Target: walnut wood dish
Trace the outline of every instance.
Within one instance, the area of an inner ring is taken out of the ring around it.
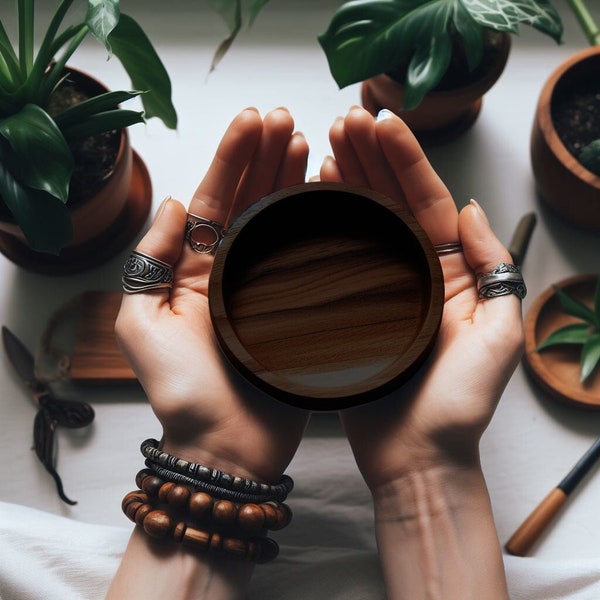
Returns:
[[[440,325],[444,299],[443,277],[437,253],[413,216],[397,203],[370,190],[339,184],[314,182],[291,187],[271,195],[254,204],[231,225],[216,254],[211,276],[209,299],[212,320],[221,348],[230,361],[249,381],[278,400],[313,411],[338,410],[373,400],[395,389],[413,375],[431,351]]]
[[[525,318],[525,345],[524,364],[531,377],[538,386],[551,396],[570,405],[591,409],[600,409],[600,373],[597,369],[584,384],[580,382],[580,359],[581,345],[564,345],[548,348],[539,352],[535,349],[551,333],[568,324],[578,322],[576,318],[569,316],[564,312],[552,286],[539,295],[530,308]],[[579,275],[561,281],[555,284],[572,297],[591,306],[598,275]]]

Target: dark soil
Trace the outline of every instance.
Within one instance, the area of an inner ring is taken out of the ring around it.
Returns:
[[[120,131],[112,131],[78,140],[68,140],[69,146],[73,155],[75,163],[69,191],[69,203],[72,204],[90,197],[101,188],[103,184],[113,171],[120,143]],[[88,98],[90,94],[81,90],[77,83],[66,79],[54,92],[47,110],[50,115],[55,115],[69,107],[79,103]]]
[[[600,81],[584,81],[577,85],[563,86],[555,91],[551,108],[552,119],[557,133],[566,148],[577,158],[582,148],[600,137]]]

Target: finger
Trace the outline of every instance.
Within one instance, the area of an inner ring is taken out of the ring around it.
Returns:
[[[377,136],[375,120],[369,112],[360,107],[353,107],[344,120],[346,134],[362,167],[362,171],[366,176],[368,187],[388,197],[406,205],[403,192],[387,159],[383,152]]]
[[[327,182],[334,182],[339,183],[343,181],[343,177],[338,167],[336,160],[330,156],[326,156],[323,161],[318,178],[316,180]]]
[[[235,202],[230,215],[230,220],[242,213],[249,205],[272,192],[294,128],[294,121],[288,110],[284,108],[279,108],[272,111],[265,116],[260,141],[238,188]]]
[[[398,117],[389,111],[383,111],[379,114],[376,126],[377,135],[383,151],[403,191],[408,204],[416,219],[434,244],[454,242],[458,240],[458,212],[450,192],[432,167],[418,142],[406,124]]]
[[[295,132],[292,136],[289,141],[275,182],[274,189],[281,189],[304,182],[306,174],[309,150],[307,142],[303,134],[299,132]]]
[[[174,198],[167,198],[161,205],[157,211],[153,224],[136,247],[136,251],[154,258],[171,266],[176,265],[181,254],[184,237],[185,225],[187,215],[184,206]],[[122,303],[124,307],[136,307],[136,310],[146,306],[160,306],[169,300],[169,289],[165,290],[155,290],[145,293],[125,294]]]
[[[366,187],[368,184],[368,180],[353,146],[347,135],[345,127],[345,120],[341,117],[337,117],[330,129],[329,136],[330,143],[337,163],[339,172],[342,177],[341,181],[354,185]]]
[[[253,155],[261,138],[263,125],[261,117],[256,109],[250,108],[243,111],[235,117],[227,129],[219,145],[207,172],[195,192],[189,206],[189,212],[225,225],[235,197],[236,190],[245,170]]]

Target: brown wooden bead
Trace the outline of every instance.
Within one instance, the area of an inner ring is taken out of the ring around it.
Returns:
[[[237,519],[240,527],[245,533],[255,535],[261,532],[265,526],[265,514],[259,505],[250,503],[241,506],[238,510],[238,515]]]
[[[138,501],[133,501],[128,503],[124,511],[125,515],[132,521],[135,522],[135,516],[139,508],[145,504],[145,503]]]
[[[143,522],[143,527],[147,534],[154,538],[164,539],[170,536],[174,528],[174,524],[173,520],[166,511],[160,510],[153,510],[147,514]]]
[[[240,559],[246,559],[248,552],[248,544],[243,540],[235,538],[224,538],[222,545],[223,552],[227,554],[228,557]]]
[[[258,562],[261,552],[261,548],[260,544],[253,540],[247,540],[247,552],[246,559],[253,562]]]
[[[200,519],[207,515],[211,514],[214,501],[210,495],[204,492],[196,492],[191,494],[188,505],[190,514],[194,519]]]
[[[183,534],[182,544],[193,549],[204,552],[208,550],[211,539],[211,533],[188,526]]]
[[[269,502],[268,504],[273,504],[277,515],[277,520],[275,524],[270,528],[273,530],[279,530],[284,528],[290,523],[292,518],[292,514],[291,510],[288,505],[283,503],[279,503]]]
[[[180,485],[175,485],[174,487],[170,488],[166,495],[167,503],[177,509],[183,509],[187,507],[191,494],[190,490],[186,486]]]
[[[173,540],[177,542],[182,542],[184,537],[185,532],[187,529],[187,525],[185,522],[181,521],[179,522],[178,522],[174,529],[173,534]]]
[[[218,532],[213,532],[210,536],[209,550],[212,552],[218,553],[221,551],[223,538]]]
[[[235,504],[228,500],[218,500],[214,502],[212,510],[212,515],[215,522],[222,526],[230,526],[235,523],[237,512],[237,508]]]
[[[135,482],[138,487],[138,488],[142,489],[142,485],[143,479],[149,476],[154,476],[154,473],[148,469],[144,469],[140,471],[136,474]]]
[[[140,506],[136,511],[134,517],[135,524],[142,525],[147,515],[155,509],[150,503],[145,503]]]
[[[126,513],[126,509],[129,504],[133,502],[139,502],[144,503],[148,501],[147,495],[140,490],[138,490],[127,493],[123,499],[121,506],[124,513]]]
[[[161,486],[158,492],[158,498],[161,502],[166,503],[169,501],[167,500],[169,492],[177,485],[173,482],[164,482]]]
[[[157,476],[153,475],[149,475],[143,478],[141,488],[151,497],[157,497],[161,487],[165,482]]]
[[[269,529],[273,529],[273,527],[277,525],[278,519],[277,511],[271,503],[263,503],[259,505],[265,516],[265,526]]]
[[[279,547],[277,543],[271,538],[265,537],[260,540],[260,542],[257,542],[260,547],[260,552],[259,556],[254,560],[260,564],[263,564],[271,561],[275,559],[279,552]]]

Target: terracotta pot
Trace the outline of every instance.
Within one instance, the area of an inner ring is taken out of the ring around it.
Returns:
[[[538,102],[532,129],[530,149],[532,167],[540,197],[564,221],[583,229],[591,231],[600,231],[600,177],[586,169],[565,146],[557,134],[552,118],[551,110],[554,94],[563,86],[571,86],[578,80],[597,79],[600,72],[600,47],[594,46],[583,50],[573,55],[561,64],[550,76],[542,89]]]
[[[511,39],[509,34],[500,34],[500,50],[486,72],[477,80],[463,87],[450,90],[435,90],[426,95],[417,108],[409,111],[402,110],[404,86],[387,75],[381,74],[362,83],[361,96],[363,106],[375,115],[383,108],[387,108],[400,116],[409,126],[422,144],[433,144],[446,142],[459,136],[474,124],[481,109],[483,96],[496,82],[504,70],[510,51]]]
[[[63,248],[58,256],[33,251],[28,245],[22,231],[14,221],[0,220],[0,251],[13,262],[26,269],[41,273],[64,274],[78,272],[100,264],[121,250],[137,235],[148,216],[151,204],[151,184],[145,166],[131,147],[127,128],[120,132],[120,142],[114,166],[110,174],[93,195],[74,203],[70,209],[73,231],[73,237],[69,244]],[[106,87],[87,74],[69,68],[70,77],[83,86],[93,95],[107,91]]]

